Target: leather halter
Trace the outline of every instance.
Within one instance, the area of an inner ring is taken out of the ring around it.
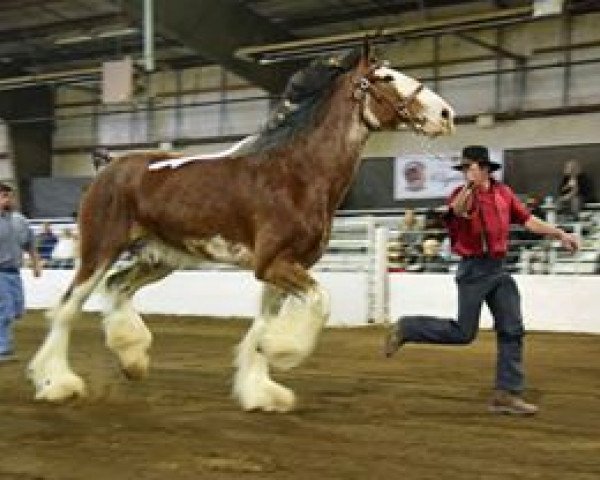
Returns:
[[[380,103],[384,102],[394,111],[399,119],[407,121],[415,131],[420,131],[421,120],[412,113],[410,108],[415,101],[419,93],[424,89],[424,85],[419,83],[413,92],[397,101],[381,91],[374,88],[374,82],[369,77],[378,66],[372,68],[368,73],[360,78],[355,82],[357,87],[354,97],[364,105],[364,98],[366,93],[370,94],[374,100]]]

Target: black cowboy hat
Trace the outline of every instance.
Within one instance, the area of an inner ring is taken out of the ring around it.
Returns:
[[[467,167],[474,161],[483,166],[487,166],[491,172],[495,171],[501,168],[501,164],[490,160],[488,148],[484,146],[474,145],[464,147],[461,155],[460,162],[452,167],[453,169],[461,171],[466,167]]]

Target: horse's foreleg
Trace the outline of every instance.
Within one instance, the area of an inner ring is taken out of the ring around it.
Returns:
[[[264,334],[260,341],[260,347],[267,356],[271,365],[280,369],[289,369],[294,367],[311,354],[315,347],[321,330],[328,318],[330,311],[329,296],[300,264],[280,260],[272,263],[265,271],[265,281],[278,286],[287,293],[280,302],[281,306],[276,315],[264,317],[268,320]]]
[[[140,379],[147,375],[150,361],[148,351],[152,341],[152,335],[140,316],[133,307],[131,299],[135,292],[143,286],[162,278],[170,273],[172,269],[160,266],[152,266],[146,263],[134,263],[121,270],[113,270],[106,279],[104,296],[103,321],[107,347],[117,355],[123,372],[129,379]]]
[[[286,370],[296,367],[313,352],[322,329],[329,316],[330,309],[328,293],[317,284],[313,284],[308,290],[297,293],[287,295],[278,314],[269,319],[263,336],[260,341],[260,347],[267,357],[270,365],[281,370]]]
[[[261,313],[238,348],[237,369],[234,385],[234,392],[245,409],[258,409],[280,411],[287,411],[293,408],[295,399],[292,391],[274,382],[269,376],[268,365],[281,369],[288,369],[296,366],[313,352],[319,334],[329,315],[329,296],[310,276],[301,266],[280,262],[267,271],[271,279],[283,287],[265,285],[261,306]]]
[[[284,295],[281,291],[269,285],[264,284],[261,303],[261,314],[254,320],[250,329],[242,341],[236,348],[236,357],[235,362],[236,370],[233,387],[233,394],[245,410],[258,410],[284,412],[291,410],[295,404],[295,397],[292,391],[272,380],[269,375],[269,367],[267,358],[260,348],[260,342],[263,336],[269,319],[279,311],[281,302]]]
[[[56,401],[61,401],[74,396],[82,396],[85,392],[85,385],[82,379],[71,370],[68,361],[68,351],[70,334],[72,323],[77,317],[83,305],[102,277],[103,271],[98,271],[86,280],[78,283],[76,278],[68,292],[61,300],[58,306],[46,313],[50,321],[50,329],[42,345],[29,364],[27,372],[36,389],[35,398],[39,400]]]

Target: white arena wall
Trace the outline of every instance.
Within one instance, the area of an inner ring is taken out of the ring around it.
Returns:
[[[249,272],[229,271],[179,271],[160,282],[145,288],[135,297],[135,305],[143,313],[182,315],[207,315],[223,317],[249,317],[257,313],[260,288],[258,283]],[[527,329],[534,331],[551,331],[600,333],[600,276],[536,276],[516,275],[523,299],[523,313]],[[457,307],[453,276],[442,274],[419,274],[391,273],[389,277],[389,312],[392,319],[403,314],[429,314],[448,317],[455,314]],[[367,274],[357,272],[315,272],[316,276],[329,291],[332,299],[332,314],[329,324],[333,326],[353,326],[366,325],[368,315]],[[44,309],[54,305],[65,290],[73,272],[65,270],[46,270],[41,278],[34,279],[29,270],[23,270],[27,309]],[[482,328],[491,328],[491,317],[484,307]],[[92,298],[85,308],[96,311],[99,307],[98,298]]]

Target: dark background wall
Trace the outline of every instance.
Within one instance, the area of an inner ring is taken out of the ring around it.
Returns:
[[[569,160],[576,160],[580,162],[583,171],[591,182],[595,193],[595,202],[600,198],[600,143],[583,145],[535,148],[507,150],[504,157],[505,167],[505,179],[518,193],[535,193],[544,196],[550,195],[556,197],[563,170],[564,164]]]
[[[78,210],[81,196],[91,181],[93,179],[86,177],[40,177],[29,180],[29,191],[31,195],[30,209],[29,216],[32,218],[73,218]]]

